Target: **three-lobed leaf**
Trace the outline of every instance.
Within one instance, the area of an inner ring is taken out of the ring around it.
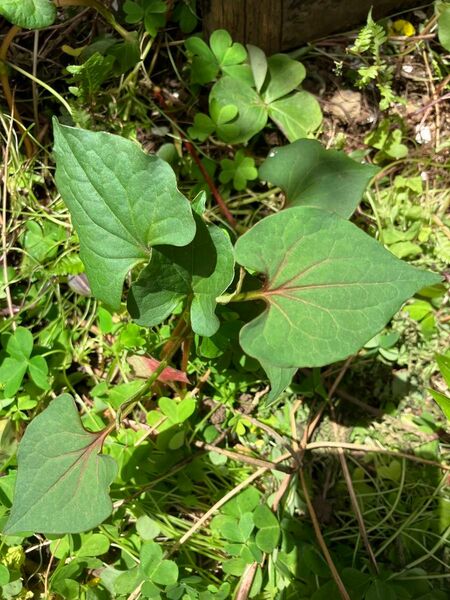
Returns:
[[[147,580],[160,585],[170,585],[176,583],[178,576],[178,568],[175,562],[163,558],[163,553],[159,544],[153,541],[145,541],[141,548],[140,555],[140,565],[139,569],[142,576]]]
[[[317,140],[300,139],[291,144],[272,150],[265,162],[260,166],[260,178],[280,187],[286,193],[286,206],[312,206],[335,212],[345,218],[349,218],[356,208],[369,181],[378,172],[378,168],[356,162],[341,152],[334,150],[326,150]]]
[[[116,310],[120,304],[123,282],[129,270],[137,263],[149,259],[152,246],[166,244],[183,246],[191,242],[195,234],[195,224],[188,201],[178,190],[175,175],[170,166],[159,157],[147,155],[133,142],[116,135],[102,132],[94,132],[61,125],[54,119],[57,188],[69,209],[80,240],[80,253],[93,294]]]
[[[13,397],[21,387],[24,376],[28,372],[34,383],[41,389],[45,390],[49,388],[47,377],[48,373],[48,366],[44,357],[39,355],[32,356],[33,348],[33,337],[30,331],[22,327],[18,327],[14,333],[9,338],[6,345],[6,350],[7,356],[2,361],[0,365],[0,384],[3,388],[6,397]]]
[[[52,25],[56,17],[56,8],[53,0],[1,0],[0,5],[0,14],[16,26],[31,29],[39,29]]]
[[[267,505],[264,504],[257,507],[253,515],[254,524],[258,529],[255,539],[257,545],[259,549],[266,553],[271,553],[277,546],[280,534],[280,526],[276,517]]]
[[[18,453],[18,472],[12,509],[4,533],[11,534],[30,531],[50,534],[77,533],[91,529],[108,517],[113,509],[108,489],[116,474],[117,466],[113,458],[101,454],[101,448],[105,436],[103,432],[92,433],[83,428],[75,403],[70,395],[63,394],[51,402],[49,406],[30,423],[20,443]]]
[[[130,314],[140,325],[151,326],[158,324],[168,317],[183,299],[187,297],[191,298],[190,317],[193,330],[200,335],[211,336],[218,330],[219,322],[215,314],[216,298],[227,289],[234,277],[234,262],[233,251],[228,234],[223,230],[213,225],[207,226],[200,215],[195,214],[195,220],[197,228],[194,240],[187,246],[180,249],[172,246],[160,246],[153,251],[150,263],[142,272],[136,282],[132,285],[128,299],[128,306]]]
[[[417,269],[397,259],[373,239],[352,224],[336,215],[316,208],[295,207],[263,219],[237,241],[235,248],[236,261],[247,269],[264,274],[266,280],[261,290],[250,293],[247,297],[265,301],[266,309],[255,319],[243,327],[240,334],[240,343],[246,353],[264,363],[283,368],[322,366],[345,358],[357,351],[383,327],[406,299],[423,287],[437,283],[440,279],[437,275]]]
[[[230,143],[245,143],[264,128],[269,117],[276,123],[290,141],[305,137],[320,126],[322,115],[320,107],[315,97],[305,91],[294,91],[305,77],[305,70],[302,64],[285,55],[279,54],[269,57],[265,65],[260,53],[251,47],[250,60],[254,81],[250,82],[239,80],[233,76],[225,76],[215,83],[210,94],[210,111],[213,101],[222,107],[231,103],[237,107],[238,114],[231,124],[234,128],[218,132],[222,139]],[[264,80],[262,78],[265,71]]]

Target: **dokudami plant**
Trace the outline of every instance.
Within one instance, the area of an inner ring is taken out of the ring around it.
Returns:
[[[103,443],[140,402],[150,397],[155,380],[166,370],[184,338],[193,332],[199,339],[215,336],[230,313],[245,305],[245,322],[236,341],[247,355],[261,363],[272,385],[270,402],[288,385],[298,368],[324,366],[351,356],[384,327],[403,302],[419,290],[441,280],[437,274],[420,270],[398,259],[349,220],[359,202],[365,186],[376,171],[372,166],[359,164],[338,151],[324,149],[317,141],[304,139],[272,151],[259,170],[261,178],[281,187],[287,197],[284,209],[262,219],[241,235],[205,221],[205,200],[203,195],[190,201],[178,190],[176,178],[170,166],[158,156],[145,154],[135,142],[104,132],[95,132],[62,125],[55,118],[54,125],[57,188],[70,211],[80,242],[80,254],[94,296],[112,310],[120,309],[126,284],[128,312],[138,324],[152,328],[171,318],[174,333],[155,362],[153,373],[119,409],[116,420],[95,433],[83,428],[75,402],[67,392],[58,397],[30,423],[20,443],[18,454],[18,473],[13,504],[4,534],[39,532],[49,534],[75,533],[89,530],[105,520],[113,510],[109,490],[118,469],[113,458],[102,452]]]

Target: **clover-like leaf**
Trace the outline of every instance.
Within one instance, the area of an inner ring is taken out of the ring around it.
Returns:
[[[259,549],[266,553],[271,553],[277,546],[280,533],[280,526],[276,517],[267,505],[261,505],[256,508],[253,517],[255,525],[258,529],[255,540]]]
[[[268,117],[272,119],[285,135],[290,142],[300,138],[306,137],[319,127],[322,119],[322,114],[319,104],[313,95],[303,90],[286,95],[270,102],[266,101],[263,95],[258,94],[252,85],[248,83],[229,76],[224,76],[214,84],[209,97],[211,112],[211,103],[216,101],[220,108],[231,103],[237,107],[238,113],[236,117],[228,126],[234,125],[232,129],[226,129],[217,132],[221,139],[229,143],[245,143],[265,127]],[[271,87],[269,79],[268,92],[270,98],[278,97],[275,89]],[[299,70],[296,81],[300,78],[300,70]],[[287,89],[291,86],[281,86]]]
[[[297,88],[306,76],[306,71],[303,65],[298,61],[292,59],[288,56],[284,54],[276,54],[268,58],[267,62],[269,73],[269,79],[267,85],[262,91],[262,95],[266,103],[270,104],[276,100],[288,94]]]
[[[222,171],[219,176],[219,180],[223,183],[233,182],[233,187],[237,190],[245,190],[248,181],[256,179],[258,175],[258,171],[255,166],[255,162],[253,158],[245,155],[244,150],[238,150],[233,160],[228,159],[224,159],[220,162]]]
[[[191,322],[193,330],[200,335],[211,336],[218,330],[219,322],[215,314],[216,298],[228,288],[234,276],[234,262],[232,246],[227,233],[214,225],[206,226],[200,215],[195,214],[197,228],[196,235],[192,243],[181,249],[170,246],[160,246],[154,249],[150,263],[142,272],[138,279],[132,286],[128,299],[128,306],[130,314],[140,325],[153,326],[163,321],[176,307],[183,298],[191,296]]]
[[[272,150],[264,163],[260,166],[260,178],[281,187],[286,195],[287,206],[313,206],[334,212],[345,218],[350,217],[361,199],[363,193],[370,179],[378,172],[378,168],[356,162],[343,153],[335,150],[326,150],[317,140],[300,139],[291,144]]]
[[[142,544],[140,555],[140,565],[139,569],[141,574],[146,580],[159,584],[168,586],[176,583],[178,576],[178,569],[177,564],[173,561],[163,559],[163,553],[159,545],[153,541],[147,541]]]
[[[0,367],[0,384],[3,388],[4,393],[7,398],[13,397],[20,388],[26,373],[28,373],[35,384],[41,389],[45,390],[50,387],[47,380],[48,370],[48,366],[44,357],[40,355],[32,356],[33,348],[33,337],[30,331],[22,327],[18,327],[14,333],[8,338],[5,349],[8,356],[1,360]]]
[[[52,0],[2,0],[0,3],[0,15],[4,16],[9,21],[15,25],[29,29],[37,29],[47,27],[53,24],[56,17],[56,7]]]
[[[242,64],[247,59],[247,53],[244,47],[239,43],[233,43],[231,36],[226,30],[216,30],[211,35],[209,40],[211,48],[202,40],[197,35],[187,39],[185,43],[187,49],[193,55],[191,73],[191,78],[193,83],[205,84],[215,79],[219,71],[231,75],[235,78],[251,83],[251,72],[248,65]]]
[[[106,432],[91,433],[83,428],[75,403],[70,395],[63,394],[51,402],[49,406],[30,423],[19,446],[18,455],[18,472],[12,509],[4,533],[11,534],[28,531],[57,534],[82,532],[93,528],[109,516],[112,510],[112,505],[108,490],[117,470],[116,462],[109,456],[101,455],[101,449]]]
[[[322,119],[322,114],[319,103],[313,95],[303,90],[301,90],[272,102],[268,107],[268,113],[270,117],[276,124],[290,142],[308,136],[320,126]]]
[[[175,174],[167,163],[158,157],[145,154],[135,143],[122,137],[102,132],[95,132],[64,126],[54,120],[57,187],[69,209],[80,240],[80,252],[93,294],[113,308],[119,308],[124,277],[136,263],[149,258],[151,246],[166,244],[183,246],[191,242],[195,234],[195,224],[188,201],[177,189]]]
[[[209,96],[210,110],[212,102],[216,102],[219,107],[226,106],[232,104],[236,106],[238,110],[237,117],[232,121],[233,128],[229,131],[225,128],[220,134],[221,138],[225,141],[233,144],[246,142],[264,128],[267,122],[267,108],[264,102],[257,92],[250,85],[229,76],[223,76],[213,87]]]
[[[441,279],[438,275],[417,269],[397,259],[372,238],[338,215],[314,208],[294,207],[263,219],[237,241],[235,248],[236,261],[248,269],[264,274],[266,279],[262,289],[248,293],[247,297],[266,301],[266,309],[255,319],[243,327],[240,334],[240,343],[245,352],[261,361],[281,368],[322,366],[345,358],[355,352],[385,326],[404,301],[423,287],[437,283]]]

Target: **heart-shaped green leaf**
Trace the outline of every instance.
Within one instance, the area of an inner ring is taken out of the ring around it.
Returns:
[[[70,395],[63,394],[51,402],[49,406],[30,423],[19,446],[18,455],[18,473],[12,510],[4,532],[10,534],[29,531],[55,534],[77,533],[91,529],[108,517],[113,509],[108,489],[117,472],[116,462],[110,457],[100,454],[103,441],[105,436],[104,432],[91,433],[83,428],[74,401]]]
[[[260,168],[260,178],[280,187],[286,193],[287,206],[313,206],[334,212],[345,218],[349,217],[355,210],[370,179],[378,172],[378,168],[368,165],[364,165],[351,159],[342,152],[334,150],[325,150],[321,144],[315,140],[302,139],[288,145],[274,149]]]
[[[306,76],[306,71],[302,63],[292,59],[288,56],[284,54],[276,54],[268,58],[267,62],[270,76],[266,88],[262,90],[262,95],[266,103],[270,104],[276,100],[288,94],[297,88]]]
[[[52,0],[2,0],[0,3],[0,15],[4,16],[9,21],[17,26],[29,29],[38,29],[52,25],[56,17],[56,7]]]
[[[152,326],[161,322],[172,312],[182,299],[188,296],[192,298],[191,309],[191,322],[193,330],[200,335],[211,336],[218,330],[219,322],[215,314],[216,298],[228,288],[234,277],[234,262],[233,251],[228,234],[223,230],[215,226],[206,226],[201,217],[196,214],[195,219],[197,226],[196,235],[192,243],[181,249],[170,246],[161,246],[153,250],[151,261],[141,274],[139,278],[132,286],[128,300],[128,306],[131,316],[141,325]]]
[[[56,165],[56,181],[58,189],[69,208],[76,229],[80,239],[81,255],[93,294],[113,308],[119,308],[124,277],[138,261],[149,259],[151,246],[169,244],[182,247],[192,241],[195,234],[195,225],[189,203],[177,188],[175,174],[167,163],[158,157],[145,154],[135,143],[122,137],[102,132],[95,132],[63,126],[54,119]]]
[[[258,317],[243,327],[240,334],[240,343],[245,352],[262,362],[283,368],[321,366],[343,359],[357,351],[384,326],[405,300],[423,287],[437,283],[440,279],[438,275],[417,269],[397,259],[372,238],[338,215],[314,208],[294,207],[263,219],[237,241],[235,252],[236,261],[248,269],[265,274],[266,280],[261,290],[248,293],[246,298],[263,299],[268,306]]]
[[[273,101],[268,107],[268,113],[270,117],[276,124],[290,142],[308,136],[320,126],[322,119],[322,114],[319,103],[313,95],[303,90]]]

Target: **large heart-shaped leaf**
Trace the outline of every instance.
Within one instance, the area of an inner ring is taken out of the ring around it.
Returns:
[[[318,141],[302,139],[286,146],[277,148],[271,151],[268,157],[259,170],[260,178],[281,187],[286,195],[287,206],[313,206],[334,212],[345,218],[349,218],[356,208],[370,179],[378,172],[378,168],[356,162],[341,152],[334,150],[326,150]]]
[[[1,0],[0,5],[0,15],[4,16],[9,21],[17,26],[29,29],[38,29],[52,25],[56,17],[56,7],[52,0]]]
[[[113,308],[119,308],[124,278],[129,270],[139,261],[149,259],[151,246],[163,244],[186,246],[195,236],[195,224],[189,203],[177,188],[175,174],[167,163],[158,157],[145,154],[135,143],[122,137],[102,132],[95,132],[63,126],[54,120],[57,187],[70,210],[74,225],[80,238],[81,255],[93,294]]]
[[[170,246],[161,246],[154,249],[150,263],[142,272],[138,280],[133,285],[129,295],[128,306],[131,316],[141,325],[152,326],[161,322],[172,312],[182,299],[188,296],[192,298],[191,309],[191,322],[193,330],[200,335],[211,336],[218,330],[219,322],[215,314],[216,298],[228,288],[234,277],[234,263],[233,250],[228,234],[223,230],[215,226],[206,226],[200,215],[195,214],[197,230],[194,240],[187,246],[181,249]]]
[[[268,107],[268,113],[270,117],[276,124],[290,142],[308,136],[320,126],[322,119],[322,114],[319,103],[313,95],[303,90],[273,101]]]
[[[263,299],[268,306],[258,317],[243,327],[240,334],[240,343],[245,352],[262,362],[283,368],[321,366],[343,359],[357,351],[383,327],[406,299],[423,287],[437,283],[441,279],[437,275],[417,269],[397,259],[372,238],[338,215],[315,208],[295,207],[265,218],[239,239],[235,248],[235,256],[238,263],[253,271],[264,273],[266,280],[262,289],[248,294],[246,298]]]
[[[112,504],[108,491],[117,471],[116,463],[111,457],[100,454],[105,432],[87,432],[82,426],[76,406],[70,394],[63,394],[51,402],[49,406],[30,423],[19,446],[18,455],[18,473],[12,510],[3,533],[10,534],[29,531],[56,534],[82,532],[93,528],[109,516],[112,510]]]

